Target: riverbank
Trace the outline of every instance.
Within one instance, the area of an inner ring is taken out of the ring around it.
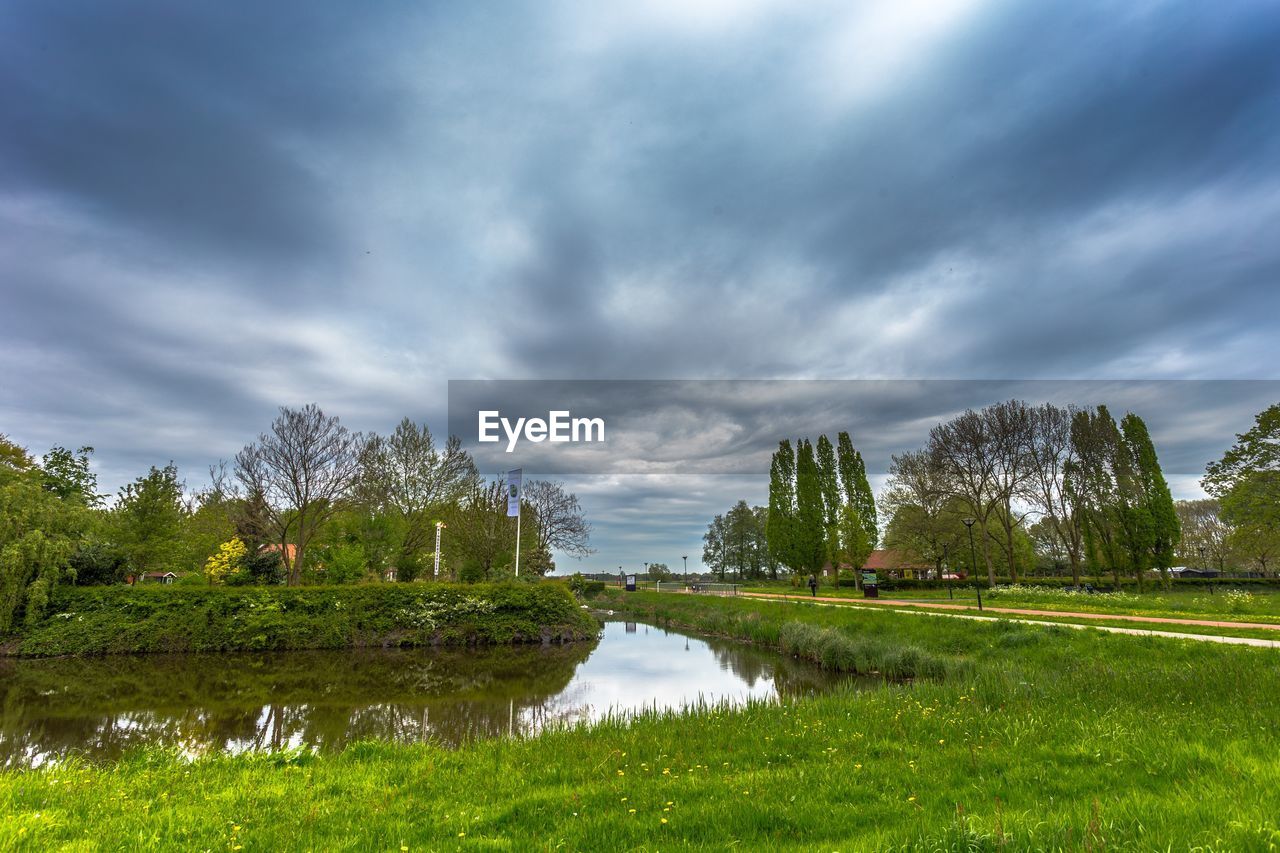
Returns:
[[[34,656],[326,649],[372,646],[403,646],[565,642],[593,638],[599,624],[582,609],[563,585],[552,583],[464,584],[382,584],[363,586],[204,588],[83,587],[60,590],[45,621],[3,644],[5,654]]]
[[[211,849],[455,849],[461,847],[836,849],[1264,849],[1280,840],[1280,726],[1271,710],[1280,704],[1280,652],[991,622],[690,596],[713,619],[752,624],[769,633],[781,618],[855,639],[870,636],[963,664],[940,678],[731,711],[705,709],[547,733],[532,740],[485,740],[452,751],[430,746],[359,745],[331,757],[289,752],[187,760],[152,749],[99,768],[81,762],[0,775],[0,849],[48,849],[56,846]],[[665,596],[631,596],[628,609],[663,608]]]

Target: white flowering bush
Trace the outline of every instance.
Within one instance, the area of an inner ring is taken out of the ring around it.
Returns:
[[[1096,604],[1103,603],[1127,606],[1136,605],[1142,601],[1141,597],[1135,594],[1124,592],[1100,592],[1090,593],[1073,589],[1016,584],[994,586],[989,593],[992,598],[1005,597],[1022,601],[1050,603],[1057,602],[1075,602],[1087,600]]]
[[[497,606],[493,601],[471,597],[466,597],[451,601],[443,601],[432,599],[416,601],[412,606],[400,610],[402,624],[415,628],[431,631],[442,625],[452,623],[468,617],[484,616],[495,612]]]

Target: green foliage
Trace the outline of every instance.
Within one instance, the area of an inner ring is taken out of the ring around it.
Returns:
[[[787,567],[794,567],[792,560],[793,553],[792,538],[794,534],[795,518],[795,457],[789,440],[779,441],[779,448],[773,455],[771,463],[766,533],[767,547],[773,560]]]
[[[1276,403],[1257,415],[1254,426],[1245,433],[1237,435],[1237,441],[1220,460],[1210,463],[1202,482],[1207,492],[1221,498],[1234,487],[1249,476],[1263,472],[1280,472],[1280,403]]]
[[[1170,491],[1157,457],[1156,451],[1144,421],[1137,415],[1129,412],[1121,422],[1122,431],[1135,463],[1141,505],[1150,525],[1149,547],[1152,564],[1165,573],[1174,565],[1175,553],[1181,538],[1181,525]]]
[[[1233,549],[1264,572],[1274,571],[1276,563],[1280,561],[1280,471],[1257,471],[1242,476],[1232,485],[1221,500],[1223,518],[1231,525],[1230,542]]]
[[[24,633],[17,647],[21,655],[100,654],[146,652],[218,652],[248,650],[277,650],[381,645],[411,646],[436,644],[532,642],[593,637],[596,625],[577,605],[562,583],[459,586],[442,584],[389,584],[313,587],[112,587],[59,589],[50,616]]]
[[[0,847],[39,850],[84,847],[86,826],[100,845],[187,849],[438,849],[534,846],[549,837],[569,849],[1033,850],[1267,850],[1275,840],[1280,733],[1272,719],[1280,698],[1272,651],[1025,626],[838,608],[639,594],[611,597],[684,620],[686,608],[709,624],[777,646],[787,622],[787,642],[817,650],[829,643],[864,648],[891,666],[922,668],[920,652],[948,664],[946,675],[901,686],[878,681],[813,699],[753,704],[734,710],[710,706],[550,731],[536,738],[483,740],[451,750],[434,745],[360,744],[333,756],[294,751],[197,758],[157,748],[102,766],[76,761],[0,776]],[[859,656],[839,648],[832,656],[857,661]]]
[[[226,582],[231,576],[243,573],[247,577],[247,572],[243,571],[243,563],[247,555],[247,547],[237,536],[220,545],[217,552],[209,557],[203,568],[203,573],[208,582],[212,585]]]
[[[75,583],[83,586],[122,583],[128,573],[128,563],[123,554],[112,545],[99,542],[94,542],[80,547],[70,557],[69,566],[75,578]]]
[[[41,467],[44,473],[44,487],[63,500],[87,507],[99,507],[103,497],[97,493],[98,485],[96,475],[91,471],[89,458],[95,450],[91,447],[81,447],[75,453],[63,447],[55,446],[43,457]]]
[[[876,502],[867,475],[864,462],[860,453],[854,448],[848,431],[841,431],[838,435],[837,442],[839,460],[838,465],[844,500],[853,507],[864,529],[866,541],[870,550],[875,550],[879,542]]]
[[[128,559],[131,570],[137,574],[171,568],[182,561],[181,535],[184,516],[181,482],[175,465],[171,463],[162,468],[151,467],[150,472],[121,488],[116,506],[112,511],[110,525],[116,544]]]
[[[826,554],[824,514],[818,468],[811,443],[807,439],[801,441],[797,455],[796,474],[796,520],[792,537],[792,564],[799,570],[810,573],[817,573],[822,567]]]
[[[0,638],[22,623],[32,624],[43,617],[50,598],[62,584],[75,581],[69,561],[83,543],[84,535],[91,522],[90,512],[80,499],[65,500],[54,490],[48,488],[45,475],[22,449],[0,436]]]

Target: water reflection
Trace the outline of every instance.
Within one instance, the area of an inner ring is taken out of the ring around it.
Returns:
[[[369,650],[37,660],[0,659],[0,762],[7,766],[34,765],[71,752],[108,760],[137,745],[174,745],[192,754],[269,749],[303,745],[331,752],[363,738],[407,742],[431,739],[451,745],[471,738],[536,732],[547,726],[646,708],[678,708],[689,704],[806,694],[830,688],[835,679],[815,668],[782,656],[726,642],[689,637],[642,624],[607,623],[599,643],[550,647],[455,650]]]

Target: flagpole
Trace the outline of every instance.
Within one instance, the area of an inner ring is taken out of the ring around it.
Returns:
[[[517,509],[517,538],[515,556],[515,576],[519,577],[520,538],[521,515]]]

